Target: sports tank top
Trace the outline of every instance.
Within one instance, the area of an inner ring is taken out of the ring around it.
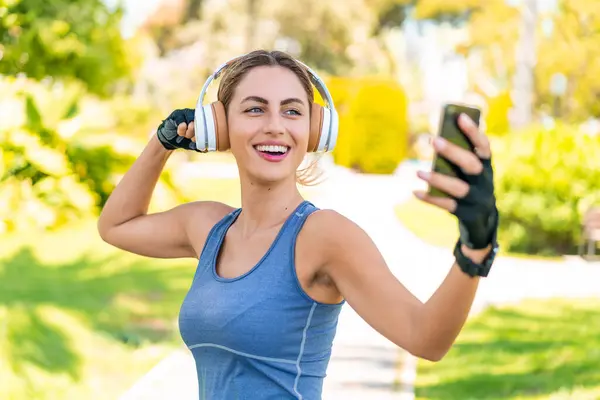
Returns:
[[[230,400],[295,399],[316,400],[320,399],[341,308],[345,301],[335,304],[325,304],[314,301],[301,288],[295,269],[294,259],[296,239],[307,217],[318,208],[305,200],[288,217],[267,252],[253,268],[239,277],[228,279],[219,276],[216,271],[216,260],[227,232],[242,210],[237,209],[227,215],[211,229],[202,252],[191,285],[184,299],[179,314],[179,326],[181,337],[193,355],[196,366],[200,400]]]

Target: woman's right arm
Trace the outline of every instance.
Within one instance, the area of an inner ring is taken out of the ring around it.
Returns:
[[[98,232],[104,241],[118,248],[140,255],[157,258],[198,258],[210,229],[218,220],[233,209],[222,203],[204,201],[184,204],[164,212],[147,214],[152,194],[162,171],[173,150],[166,150],[155,134],[141,154],[117,185],[104,206],[98,221]],[[183,129],[188,137],[190,129]],[[190,128],[193,134],[193,122]]]

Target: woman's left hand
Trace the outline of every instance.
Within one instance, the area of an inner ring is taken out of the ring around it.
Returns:
[[[493,171],[491,163],[491,152],[489,140],[469,117],[463,114],[459,118],[458,123],[459,127],[471,141],[475,147],[475,152],[468,151],[439,137],[434,140],[434,148],[437,153],[456,166],[458,176],[454,177],[435,172],[429,172],[419,171],[417,175],[431,186],[448,193],[449,197],[434,197],[423,191],[414,192],[419,199],[448,211],[457,217],[459,223],[460,239],[461,243],[469,248],[476,249],[488,248],[498,229],[498,215],[494,190]]]

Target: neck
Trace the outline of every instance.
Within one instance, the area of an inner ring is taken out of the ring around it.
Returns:
[[[241,197],[242,211],[239,216],[237,222],[244,236],[248,236],[259,230],[271,228],[275,226],[279,226],[289,215],[303,200],[296,184],[295,177],[293,176],[289,179],[275,183],[261,183],[254,181],[248,177],[241,177]]]

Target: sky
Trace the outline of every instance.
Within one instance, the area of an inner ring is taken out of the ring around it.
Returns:
[[[123,36],[127,37],[131,36],[137,26],[142,23],[149,14],[154,10],[161,0],[121,0],[125,6],[126,12],[122,24],[122,30]],[[112,6],[117,4],[119,0],[103,0],[107,5]]]

